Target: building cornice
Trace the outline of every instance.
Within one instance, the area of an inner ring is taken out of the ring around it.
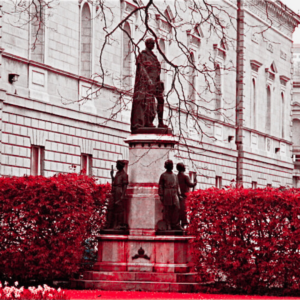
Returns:
[[[244,2],[244,7],[248,10],[253,12],[263,20],[268,23],[268,26],[274,27],[280,30],[284,27],[289,30],[291,36],[294,30],[300,23],[300,16],[298,15],[281,2],[276,0],[276,2],[268,0],[248,0]]]

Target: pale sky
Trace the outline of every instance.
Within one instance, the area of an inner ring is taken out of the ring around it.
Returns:
[[[300,0],[280,0],[285,4],[291,9],[295,12],[299,14],[300,12]],[[300,44],[300,24],[296,29],[293,36],[294,43],[299,44]]]

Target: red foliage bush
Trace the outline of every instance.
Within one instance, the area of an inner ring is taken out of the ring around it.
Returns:
[[[75,273],[80,269],[81,261],[85,248],[84,244],[87,239],[91,241],[104,223],[104,213],[103,208],[106,196],[109,191],[109,185],[97,185],[94,179],[86,176],[73,174],[62,174],[48,178],[40,176],[18,177],[0,177],[0,273],[3,279],[11,277],[15,280],[23,281],[30,279],[37,279],[50,280],[67,277]]]
[[[260,189],[239,189],[231,188],[227,190],[211,188],[206,190],[200,190],[190,193],[187,201],[188,215],[191,222],[188,230],[190,235],[195,236],[193,257],[197,271],[202,281],[214,280],[227,288],[246,293],[265,293],[272,290],[280,289],[284,294],[296,292],[300,287],[300,191],[296,189],[288,189],[284,190],[272,188]]]

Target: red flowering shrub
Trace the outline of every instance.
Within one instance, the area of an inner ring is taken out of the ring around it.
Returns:
[[[109,191],[109,185],[97,185],[94,179],[86,176],[73,174],[62,174],[48,178],[39,176],[0,178],[0,273],[3,278],[10,278],[21,281],[32,279],[50,280],[67,277],[78,272],[85,249],[85,241],[89,239],[91,241],[104,222],[104,213],[103,208],[107,192]]]
[[[215,280],[220,283],[214,285],[249,293],[265,293],[279,288],[284,294],[296,292],[300,287],[300,192],[297,188],[284,190],[271,188],[261,189],[235,189],[221,190],[214,188],[205,190],[199,190],[189,194],[187,202],[189,218],[191,222],[188,230],[190,235],[195,236],[193,257],[199,277],[203,281]]]

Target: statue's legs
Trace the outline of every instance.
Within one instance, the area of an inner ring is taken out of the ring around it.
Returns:
[[[172,230],[176,229],[177,230],[182,228],[180,228],[179,219],[179,208],[177,206],[173,205],[170,208],[170,220],[171,228]]]
[[[133,131],[139,129],[139,128],[144,127],[145,119],[145,104],[144,106],[145,98],[144,100],[145,96],[144,93],[140,93],[140,92],[134,95],[131,114],[131,130]]]
[[[185,197],[180,200],[180,205],[179,218],[181,221],[181,225],[183,226],[188,225],[187,217],[186,212],[186,199]]]
[[[173,229],[172,230],[176,229],[180,229],[179,218],[179,209],[177,206],[173,205],[164,205],[164,210],[163,217],[167,224],[167,230]]]
[[[165,125],[164,125],[163,121],[164,105],[164,99],[162,94],[156,97],[157,101],[157,106],[158,122],[159,122],[158,127],[162,127],[166,128],[169,126]]]
[[[116,202],[115,205],[115,210],[114,208],[115,214],[115,218],[114,229],[122,229],[125,227],[127,227],[125,220],[125,205],[123,200]]]

